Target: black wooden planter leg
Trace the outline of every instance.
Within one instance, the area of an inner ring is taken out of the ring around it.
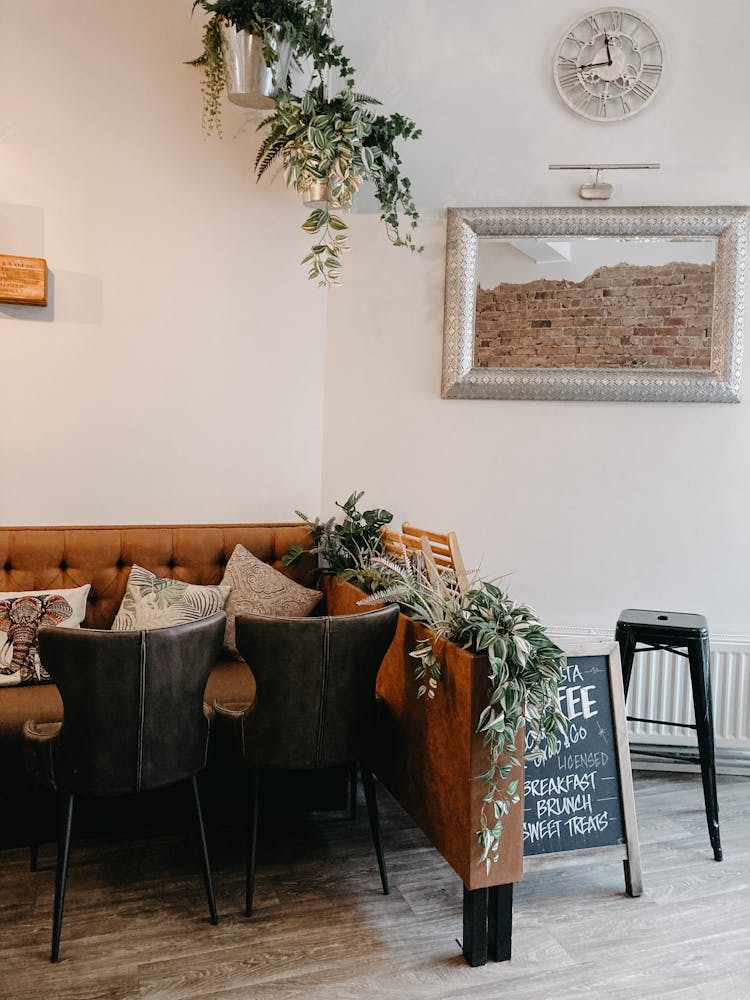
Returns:
[[[486,964],[488,955],[488,892],[487,888],[470,890],[464,885],[463,898],[463,954],[469,966],[476,967]]]
[[[511,957],[513,902],[513,883],[495,886],[489,888],[488,909],[488,955],[491,961],[509,961]]]

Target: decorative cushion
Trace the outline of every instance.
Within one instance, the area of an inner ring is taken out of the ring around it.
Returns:
[[[144,629],[148,630],[182,624],[208,617],[222,610],[229,594],[229,588],[224,586],[200,586],[169,578],[161,578],[134,563],[131,570],[123,599],[112,626],[113,631],[122,631]]]
[[[44,683],[52,680],[41,664],[38,649],[37,632],[41,625],[63,625],[67,627],[79,627],[86,614],[86,605],[90,583],[78,588],[54,590],[0,593],[0,686]]]
[[[226,650],[235,655],[239,655],[235,645],[235,615],[245,613],[284,617],[304,617],[310,615],[323,596],[321,592],[301,586],[268,564],[257,558],[242,545],[237,544],[227,564],[221,584],[232,588],[226,608],[227,619],[224,644]]]

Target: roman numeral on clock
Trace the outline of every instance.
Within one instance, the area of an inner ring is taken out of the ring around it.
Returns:
[[[559,82],[562,88],[569,90],[579,84],[579,76],[577,70],[569,70],[559,75]]]
[[[641,100],[646,101],[653,95],[654,89],[640,79],[633,88],[633,93],[638,96]]]

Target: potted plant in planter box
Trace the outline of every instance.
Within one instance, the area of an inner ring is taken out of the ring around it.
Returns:
[[[520,879],[522,859],[523,809],[522,793],[523,759],[538,756],[540,742],[547,738],[551,752],[566,724],[558,702],[558,687],[566,657],[547,634],[531,607],[514,601],[492,582],[476,580],[461,594],[449,570],[433,581],[416,561],[385,558],[370,530],[377,520],[386,525],[391,515],[378,509],[358,514],[357,504],[363,494],[355,493],[341,506],[347,516],[344,524],[306,520],[320,553],[336,553],[322,582],[330,614],[359,612],[364,605],[397,602],[403,612],[395,640],[378,675],[378,691],[390,714],[385,753],[377,773],[471,889]],[[407,656],[415,663],[413,685],[403,675]],[[301,545],[288,553],[283,562],[291,563],[302,551]],[[525,755],[525,728],[529,728],[529,750]],[[426,694],[427,707],[416,704]],[[374,589],[368,598],[361,589]]]

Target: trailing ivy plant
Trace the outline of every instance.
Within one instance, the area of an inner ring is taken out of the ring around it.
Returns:
[[[350,208],[352,199],[365,179],[373,182],[389,238],[397,246],[406,246],[413,251],[422,249],[416,246],[410,232],[401,233],[399,211],[407,217],[412,228],[417,224],[418,214],[411,195],[410,180],[400,174],[401,161],[393,143],[399,138],[417,138],[421,134],[414,122],[398,114],[389,116],[377,115],[370,109],[377,101],[347,88],[333,97],[328,97],[326,86],[322,82],[300,97],[288,92],[280,95],[276,109],[261,122],[259,129],[269,129],[256,156],[255,169],[259,179],[279,156],[282,160],[287,184],[304,196],[317,181],[328,186],[326,206],[313,209],[301,228],[317,238],[301,263],[310,265],[308,276],[323,286],[340,285],[343,252],[349,249],[346,233],[348,227],[337,210]]]
[[[472,653],[487,655],[489,666],[488,703],[481,713],[477,727],[490,754],[490,768],[475,778],[487,784],[476,837],[482,851],[480,861],[489,868],[498,858],[504,817],[519,800],[517,780],[509,780],[513,768],[520,765],[521,751],[516,746],[516,736],[525,721],[532,741],[526,757],[531,760],[542,755],[541,742],[546,739],[551,753],[558,749],[558,735],[564,732],[567,724],[559,706],[558,687],[565,664],[565,654],[548,636],[532,608],[514,601],[493,583],[477,580],[462,594],[449,570],[432,580],[420,565],[387,559],[381,560],[398,582],[363,599],[360,604],[398,603],[405,614],[427,625],[433,636],[420,642],[411,654],[419,662],[414,672],[419,683],[418,696],[434,697],[441,674],[439,651],[441,643],[450,641]]]

